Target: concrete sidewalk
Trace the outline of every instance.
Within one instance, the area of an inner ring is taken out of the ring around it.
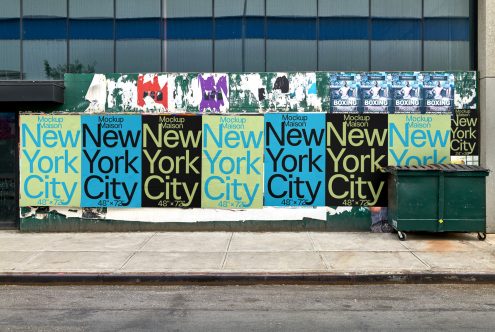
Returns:
[[[442,282],[446,280],[465,282],[474,281],[495,282],[495,235],[488,235],[486,241],[479,241],[475,234],[408,234],[408,241],[400,242],[396,234],[303,232],[299,233],[241,233],[219,232],[129,233],[21,233],[14,231],[0,231],[0,283],[45,282],[170,282],[193,281],[254,282],[258,281],[291,282],[305,281],[312,282],[357,282],[361,281],[392,282]]]

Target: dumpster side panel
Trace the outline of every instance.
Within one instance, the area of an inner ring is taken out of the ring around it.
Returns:
[[[445,205],[443,231],[450,231],[475,232],[485,232],[486,226],[486,211],[485,188],[485,174],[474,172],[466,173],[458,172],[460,173],[445,174]]]
[[[438,176],[437,172],[398,172],[396,187],[397,187],[397,216],[396,229],[404,231],[429,231],[434,232],[438,230],[438,199],[439,191]]]

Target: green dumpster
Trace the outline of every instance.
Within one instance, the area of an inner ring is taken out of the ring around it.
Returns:
[[[388,222],[396,230],[400,240],[406,240],[406,231],[449,232],[477,232],[479,240],[484,240],[486,236],[486,216],[485,179],[490,170],[477,166],[446,164],[435,164],[420,166],[390,166],[385,169],[388,173]]]

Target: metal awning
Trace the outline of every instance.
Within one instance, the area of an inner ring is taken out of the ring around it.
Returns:
[[[64,86],[63,81],[40,81],[11,80],[7,81],[0,81],[0,102],[20,103],[29,102],[45,102],[58,103],[62,104],[64,101]]]
[[[431,164],[429,165],[422,165],[400,166],[388,166],[383,169],[387,172],[402,171],[431,171],[452,172],[471,172],[476,171],[489,172],[489,170],[480,166],[459,164]]]

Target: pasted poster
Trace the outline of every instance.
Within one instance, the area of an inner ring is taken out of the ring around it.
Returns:
[[[423,88],[425,113],[437,113],[452,114],[454,107],[454,75],[449,73],[444,73],[440,72],[434,73],[430,73],[426,72],[419,75],[423,77]]]
[[[317,94],[317,89],[316,74],[304,72],[282,73],[268,73],[233,73],[229,74],[230,88],[230,113],[262,112],[266,112],[274,110],[283,111],[288,111],[311,112],[321,111],[321,100]]]
[[[478,109],[478,84],[477,75],[476,71],[470,71],[468,72],[455,72],[455,92],[454,97],[455,109]]]
[[[451,119],[451,115],[425,114],[391,114],[389,117],[389,154],[388,161],[389,165],[400,166],[405,166],[435,164],[443,164],[450,163],[450,149]]]
[[[145,110],[143,108],[138,108],[137,101],[137,84],[138,74],[125,74],[113,73],[111,74],[93,74],[91,82],[84,96],[85,101],[76,107],[76,110],[82,111],[82,107],[86,106],[84,112],[89,113],[118,112],[133,112]],[[72,95],[74,91],[66,90],[65,94],[69,102],[73,100],[74,96]],[[68,81],[73,85],[80,85],[73,81]],[[73,75],[68,77],[75,77]]]
[[[360,74],[343,72],[338,73],[330,73],[330,90],[331,112],[334,113],[357,113],[360,105],[360,83],[361,79]]]
[[[326,161],[327,165],[326,172],[326,180],[327,184],[326,193],[326,206],[387,206],[386,176],[382,169],[388,165],[387,149],[388,128],[388,115],[384,114],[327,114],[326,148],[327,146]]]
[[[383,113],[388,114],[392,104],[392,96],[391,92],[392,80],[392,75],[382,72],[370,73],[362,73],[361,78],[361,83],[360,85],[361,91],[362,113]]]
[[[264,206],[325,206],[325,114],[278,113],[270,113],[265,115],[265,161],[264,165],[265,195]]]
[[[455,110],[452,117],[451,138],[450,148],[451,152],[451,161],[454,163],[461,163],[469,165],[479,165],[479,135],[480,129],[479,118],[479,114],[477,110],[468,109],[466,110]]]
[[[79,206],[81,199],[81,125],[79,116],[61,115],[20,115],[20,206]]]
[[[172,112],[181,113],[187,112],[191,113],[195,113],[199,112],[199,103],[202,99],[202,93],[198,78],[199,73],[178,73],[169,75],[169,87],[170,89],[169,106]]]
[[[175,207],[192,208],[201,206],[201,157],[202,117],[191,115],[173,115],[153,116],[142,117],[143,125],[143,154],[142,207]]]
[[[172,93],[169,99],[169,104],[171,111],[175,112],[206,113],[227,113],[229,109],[229,76],[225,73],[179,73],[177,74],[170,74],[168,79]]]
[[[82,188],[81,207],[141,207],[141,115],[86,115],[81,117],[82,133]]]
[[[418,78],[420,72],[392,72],[393,113],[421,113],[422,105],[422,83]]]
[[[153,112],[162,113],[168,110],[168,74],[159,74],[150,73],[146,74],[139,74],[137,82],[137,106],[148,112]]]
[[[264,121],[263,116],[256,115],[232,116],[222,116],[208,115],[203,117],[203,145],[202,168],[202,208],[221,208],[234,209],[261,208],[263,204],[263,181]]]
[[[230,80],[230,100],[231,112],[243,113],[250,112],[264,112],[277,110],[284,111],[288,110],[290,88],[289,73],[279,73],[267,72],[265,73],[234,73],[229,75]]]
[[[321,108],[323,112],[330,112],[331,108],[331,98],[330,75],[331,73],[327,72],[316,72],[316,78],[317,84],[316,82],[317,94],[318,98],[321,104]]]
[[[269,96],[272,92],[272,86],[269,84],[272,73],[233,73],[229,75],[230,87],[230,102],[231,112],[246,113],[257,113],[269,108]]]
[[[321,112],[322,110],[321,99],[317,96],[316,78],[316,74],[309,72],[294,72],[289,74],[289,92],[288,107],[289,111],[298,112]]]
[[[283,111],[287,111],[289,96],[290,85],[289,82],[289,73],[280,72],[276,73],[272,73],[270,76],[270,82],[267,83],[272,85],[271,94],[269,97],[270,102],[267,110],[265,111],[276,110]]]

